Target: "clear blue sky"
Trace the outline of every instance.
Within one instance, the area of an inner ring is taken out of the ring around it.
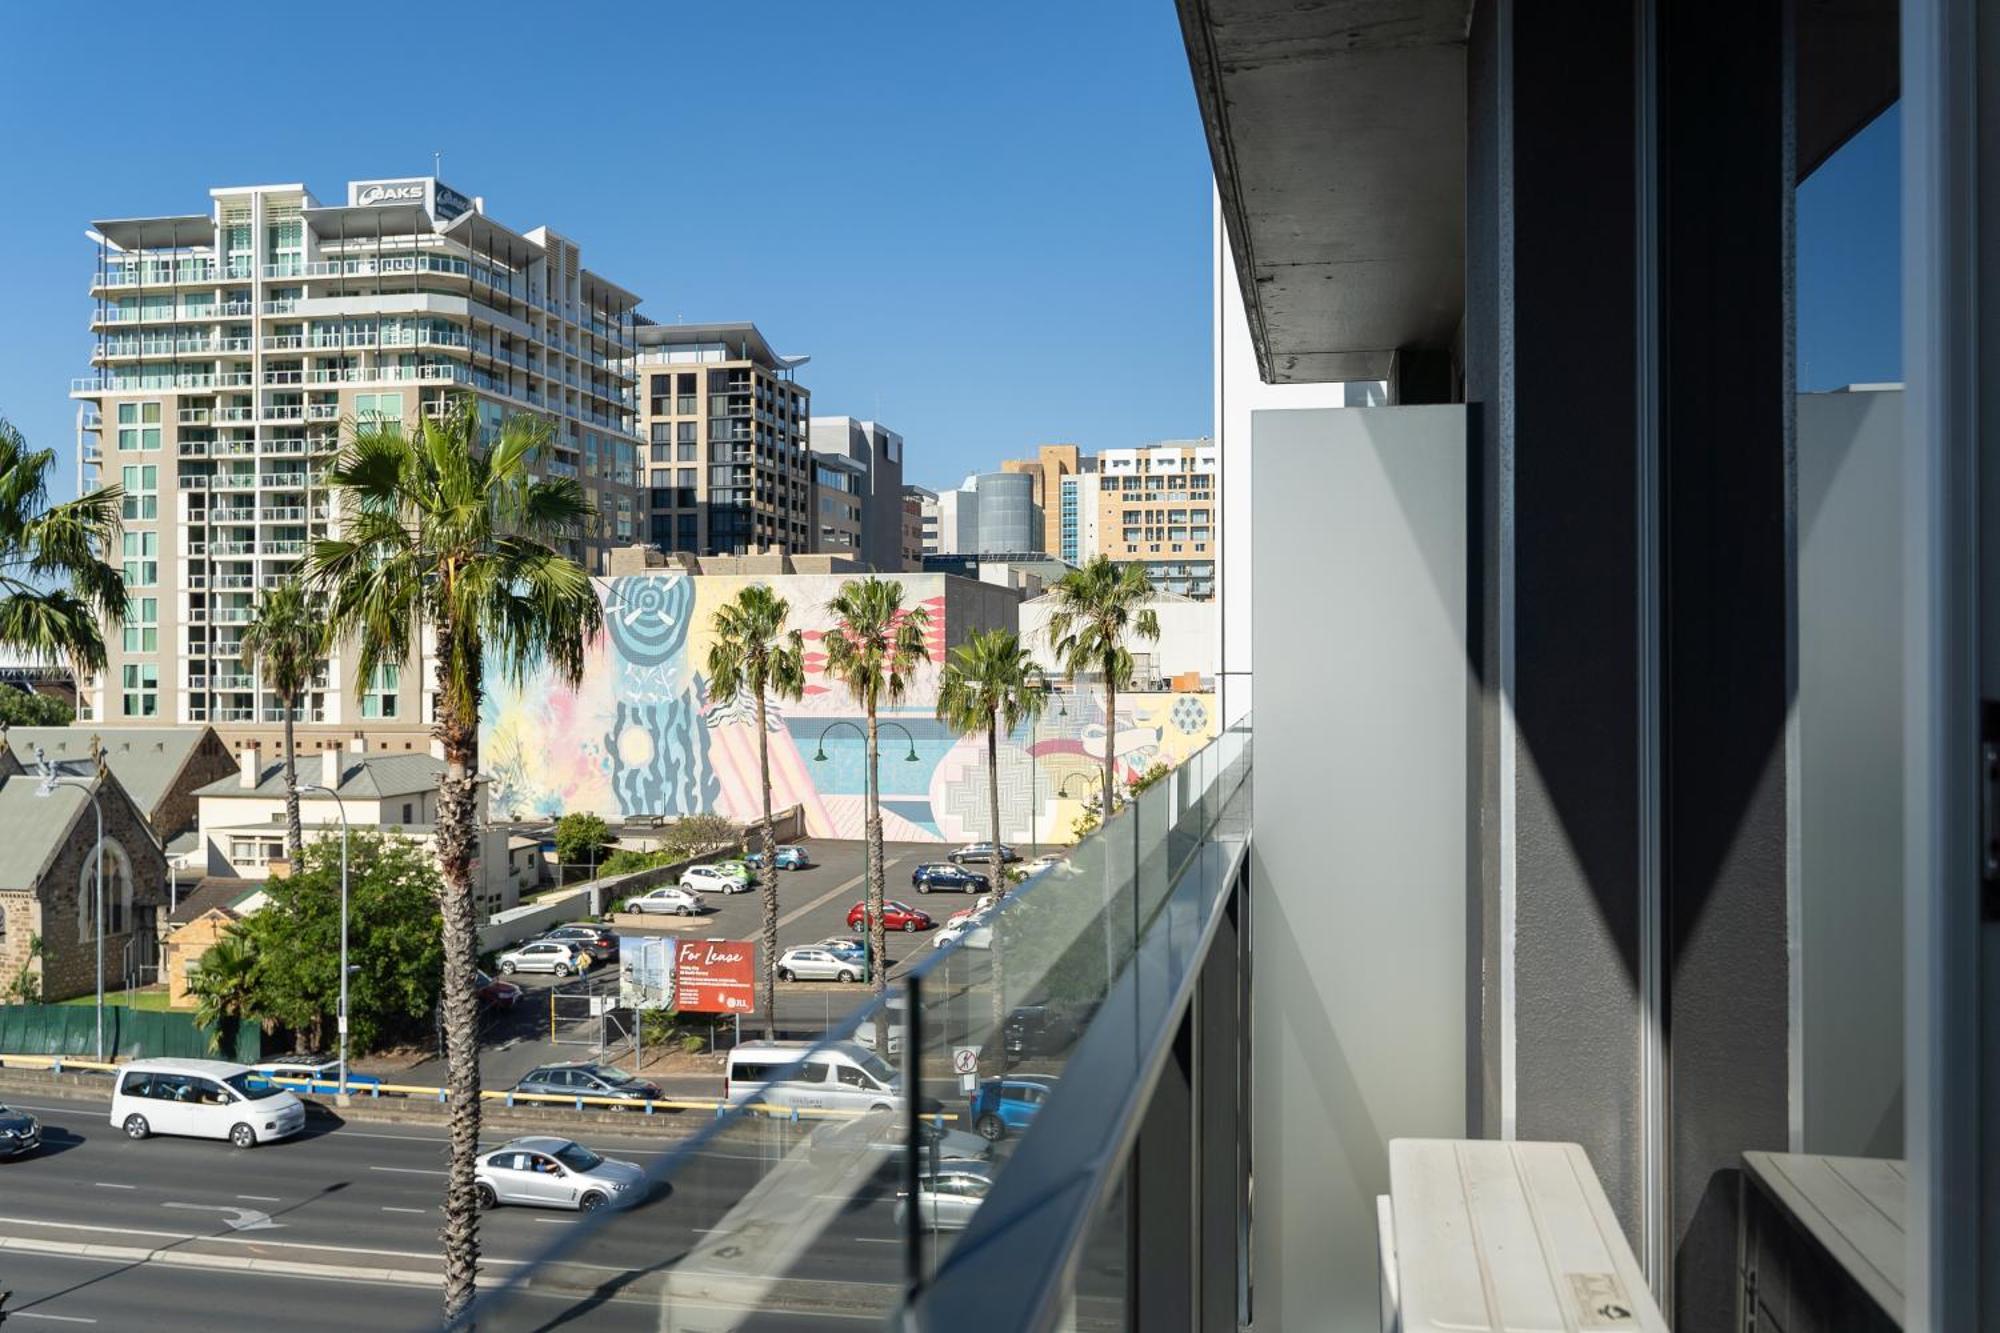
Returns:
[[[1902,380],[1900,281],[1900,107],[1895,105],[1852,138],[1802,184],[1796,196],[1797,380],[1801,390],[1820,391],[1858,383],[1878,383]]]
[[[331,202],[350,178],[426,173],[441,149],[444,179],[517,229],[546,224],[577,240],[590,267],[642,294],[654,319],[755,320],[781,352],[813,355],[802,374],[818,411],[878,417],[907,436],[909,481],[947,484],[1047,440],[1113,447],[1210,431],[1209,165],[1174,9],[1164,0],[1092,0],[1085,4],[822,3],[414,6],[355,2],[333,8],[162,11],[156,4],[19,5],[7,17],[9,131],[0,144],[0,175],[10,185],[0,235],[11,269],[0,336],[0,413],[61,454],[66,494],[74,430],[68,380],[89,372],[87,224],[95,218],[206,211],[211,185],[300,181]]]

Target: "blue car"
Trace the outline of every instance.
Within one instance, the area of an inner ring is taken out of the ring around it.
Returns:
[[[928,893],[934,890],[956,890],[984,893],[991,887],[988,877],[949,862],[920,864],[912,873],[912,883],[919,893]]]
[[[339,1092],[339,1061],[316,1055],[286,1057],[252,1066],[252,1073],[277,1083],[296,1093],[331,1095]],[[347,1078],[349,1094],[367,1096],[378,1095],[382,1081],[378,1076],[357,1072],[350,1067]]]
[[[1004,1078],[992,1078],[982,1081],[971,1102],[970,1115],[974,1129],[988,1141],[998,1141],[1009,1133],[1023,1131],[1036,1115],[1053,1086],[1053,1080],[1029,1076],[1012,1076]]]
[[[805,848],[793,844],[777,848],[773,858],[775,866],[778,870],[800,870],[808,867],[811,863]],[[760,867],[762,863],[762,852],[758,851],[747,854],[743,859],[753,868]]]

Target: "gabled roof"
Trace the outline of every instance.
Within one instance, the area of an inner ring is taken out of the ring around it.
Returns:
[[[0,768],[0,849],[0,890],[35,891],[58,853],[67,845],[78,822],[92,820],[92,794],[100,780],[115,785],[115,778],[91,779],[87,788],[68,781],[60,784],[45,796],[38,794],[42,779],[8,763]],[[94,827],[85,837],[94,837]]]
[[[245,916],[255,905],[252,901],[264,893],[268,886],[264,881],[212,876],[203,878],[192,892],[182,898],[169,916],[169,922],[178,925],[195,920],[211,911],[220,911],[233,918]]]
[[[428,754],[394,754],[364,755],[342,752],[343,771],[336,790],[342,799],[382,799],[436,790],[445,767],[444,762]],[[221,779],[196,790],[198,798],[282,798],[285,791],[283,762],[274,762],[262,767],[256,787],[243,788],[239,775]],[[318,784],[320,780],[319,756],[302,756],[298,764],[300,784]]]
[[[5,728],[4,739],[25,767],[34,766],[36,745],[40,745],[49,761],[66,775],[87,776],[94,766],[92,750],[93,737],[102,745],[105,761],[143,814],[150,817],[210,732],[208,726],[105,728],[83,723],[56,727],[16,726]]]

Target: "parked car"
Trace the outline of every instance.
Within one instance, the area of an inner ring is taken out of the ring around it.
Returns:
[[[991,886],[988,876],[967,870],[954,862],[920,864],[912,873],[912,883],[919,893],[929,893],[935,889],[986,892],[990,890]]]
[[[932,948],[943,949],[962,941],[967,949],[990,949],[994,928],[981,917],[974,916],[942,928],[932,940]]]
[[[305,1108],[295,1095],[242,1065],[217,1060],[152,1058],[131,1061],[120,1068],[108,1121],[135,1141],[161,1134],[224,1139],[241,1149],[296,1134],[304,1126]]]
[[[624,911],[645,914],[670,914],[688,916],[707,911],[707,906],[693,890],[679,885],[663,885],[637,897],[627,900],[624,906]]]
[[[748,883],[755,879],[754,871],[748,860],[741,858],[716,861],[710,864],[710,868],[732,875]]]
[[[889,1111],[873,1111],[854,1119],[830,1123],[812,1132],[810,1152],[815,1156],[851,1157],[869,1153],[899,1161],[906,1139],[906,1119]],[[920,1121],[919,1136],[928,1162],[977,1161],[989,1159],[993,1150],[990,1142],[977,1135]]]
[[[286,1086],[296,1093],[300,1091],[316,1094],[333,1094],[339,1091],[339,1060],[315,1053],[291,1055],[260,1063],[252,1067],[254,1073],[268,1079],[298,1081],[304,1083],[303,1087]],[[380,1089],[382,1080],[375,1075],[356,1072],[350,1067],[347,1078],[349,1091],[371,1095]]]
[[[850,935],[838,935],[828,937],[811,946],[860,959],[866,959],[868,948],[867,941],[861,937]]]
[[[548,940],[534,940],[498,955],[497,964],[501,972],[509,975],[519,972],[549,972],[559,976],[568,976],[588,966],[588,954],[568,943]]]
[[[883,918],[885,929],[912,932],[934,928],[935,922],[928,913],[898,901],[892,900],[884,903]],[[866,902],[857,902],[851,909],[846,919],[849,930],[861,930],[867,920]]]
[[[983,920],[995,905],[995,898],[989,893],[981,896],[969,906],[960,909],[947,918],[945,923],[947,927],[975,918]]]
[[[780,980],[833,980],[845,983],[860,980],[866,970],[863,963],[849,955],[811,946],[797,946],[784,951],[778,960],[777,975]]]
[[[773,862],[777,870],[797,870],[808,868],[811,864],[808,852],[804,847],[796,845],[786,845],[776,849],[773,856]],[[742,860],[752,869],[762,867],[762,853],[759,851],[747,854]]]
[[[510,1009],[521,999],[523,992],[519,985],[510,981],[494,979],[482,970],[475,973],[476,994],[482,1006],[489,1009]]]
[[[587,924],[567,924],[544,932],[538,939],[569,943],[590,955],[592,963],[608,962],[616,960],[618,952],[618,937],[604,927]]]
[[[26,1155],[35,1151],[41,1146],[41,1128],[38,1119],[27,1112],[10,1108],[0,1102],[0,1159],[10,1159]]]
[[[1009,1133],[1024,1130],[1033,1119],[1051,1090],[1053,1080],[1017,1075],[983,1080],[972,1098],[969,1116],[976,1132],[986,1140],[997,1141]]]
[[[572,1140],[533,1135],[513,1140],[475,1159],[475,1187],[480,1208],[507,1204],[575,1209],[588,1212],[605,1206],[622,1207],[638,1202],[646,1192],[644,1169],[635,1163],[602,1157]]]
[[[752,886],[747,875],[739,875],[718,866],[697,865],[689,867],[683,871],[679,887],[686,890],[730,894],[749,891]]]
[[[612,1066],[588,1063],[548,1065],[536,1068],[516,1084],[513,1091],[520,1093],[609,1098],[633,1102],[664,1099],[665,1094],[659,1085],[636,1077]]]
[[[1095,1013],[1095,1003],[1060,1005],[1027,1005],[1011,1010],[1003,1025],[1003,1039],[1007,1054],[1012,1057],[1035,1057],[1059,1054],[1071,1047]]]
[[[994,845],[991,841],[972,842],[950,853],[949,858],[953,863],[963,864],[967,862],[990,863],[994,852]],[[999,848],[1003,865],[1021,860],[1018,851],[1002,843]]]
[[[1031,877],[1053,868],[1063,863],[1065,858],[1052,854],[1045,854],[1028,861],[1022,868],[1025,875]]]
[[[959,1230],[966,1227],[992,1185],[991,1166],[986,1162],[955,1161],[944,1164],[936,1172],[926,1174],[920,1182],[916,1200],[920,1225],[933,1230]],[[903,1226],[911,1202],[906,1192],[901,1192],[895,1210],[895,1225]]]

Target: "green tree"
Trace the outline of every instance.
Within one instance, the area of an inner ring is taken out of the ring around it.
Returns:
[[[705,812],[680,817],[664,831],[660,848],[668,854],[668,861],[682,859],[733,844],[737,841],[737,826],[725,816]]]
[[[711,694],[718,699],[732,699],[746,691],[754,696],[762,800],[760,886],[762,941],[757,1003],[763,1014],[766,1039],[775,1039],[775,986],[778,949],[778,906],[768,737],[771,724],[767,713],[767,696],[796,700],[802,697],[805,681],[802,632],[786,629],[789,603],[765,585],[751,585],[713,613],[712,625],[715,636],[708,658]]]
[[[62,504],[47,504],[47,481],[55,459],[54,450],[32,450],[16,427],[0,418],[0,645],[44,664],[67,667],[77,675],[79,693],[85,676],[103,670],[107,660],[102,627],[122,621],[128,605],[122,569],[103,558],[121,534],[122,488],[109,485]]]
[[[410,840],[364,833],[353,835],[349,847],[349,956],[356,969],[349,977],[349,1039],[355,1051],[367,1051],[383,1038],[420,1031],[439,996],[443,962],[440,907],[443,885],[429,850]],[[238,926],[258,958],[251,1009],[260,1019],[308,1034],[312,1046],[320,1047],[338,1007],[340,949],[340,840],[329,836],[306,845],[294,874],[267,881],[267,903]]]
[[[224,930],[203,955],[187,981],[196,1001],[195,1022],[209,1031],[211,1050],[233,1050],[237,1031],[244,1022],[256,1021],[259,1013],[257,986],[258,957],[240,922]]]
[[[74,709],[63,700],[42,694],[12,689],[0,688],[0,725],[13,726],[60,726],[69,724],[74,718]]]
[[[343,500],[340,536],[317,542],[308,560],[309,581],[328,598],[333,630],[359,641],[358,669],[365,679],[383,665],[405,663],[431,633],[438,713],[433,729],[444,750],[435,839],[443,880],[444,983],[441,1004],[447,1058],[449,1149],[442,1232],[446,1323],[459,1319],[476,1294],[479,1216],[473,1176],[481,1122],[473,865],[477,829],[478,721],[487,658],[514,680],[546,662],[559,682],[573,687],[581,678],[586,647],[601,625],[602,609],[586,570],[560,548],[583,538],[595,514],[575,478],[536,479],[532,470],[551,440],[552,426],[544,417],[514,416],[486,442],[470,394],[440,418],[425,413],[413,438],[394,422],[368,422],[354,429],[328,480]]]
[[[885,989],[887,966],[884,921],[885,877],[880,810],[878,708],[884,701],[893,704],[903,699],[917,665],[930,660],[925,635],[930,623],[925,607],[902,608],[902,584],[871,576],[845,581],[827,607],[836,622],[824,635],[825,674],[841,682],[866,712],[865,819],[868,929],[871,984],[878,995]],[[887,1052],[886,1007],[877,1007],[877,1049]]]
[[[1155,594],[1140,563],[1117,564],[1101,554],[1082,567],[1067,574],[1054,586],[1055,607],[1045,627],[1052,654],[1069,680],[1092,671],[1100,676],[1104,691],[1105,744],[1101,791],[1115,794],[1119,786],[1116,773],[1117,691],[1130,686],[1134,663],[1126,642],[1131,635],[1156,642],[1160,633],[1156,613],[1147,605]]]
[[[554,833],[559,868],[582,864],[596,867],[603,849],[610,840],[609,826],[602,817],[592,812],[575,811],[564,814],[556,821]]]
[[[997,628],[978,633],[948,654],[939,678],[937,717],[959,735],[983,733],[986,744],[990,829],[992,848],[990,880],[996,907],[1007,894],[1008,881],[1003,854],[997,755],[999,734],[1012,734],[1023,722],[1040,716],[1047,699],[1041,688],[1041,670],[1014,631]],[[1003,1031],[1006,1010],[1002,951],[990,950],[995,1034]],[[1005,1065],[1005,1041],[1000,1042],[1002,1073]]]
[[[256,671],[283,708],[284,767],[288,858],[295,864],[301,855],[303,841],[298,791],[294,729],[298,703],[313,683],[328,648],[326,622],[316,598],[297,578],[290,578],[261,594],[253,617],[243,630],[239,652],[245,665]]]

